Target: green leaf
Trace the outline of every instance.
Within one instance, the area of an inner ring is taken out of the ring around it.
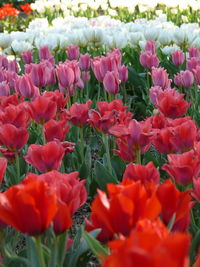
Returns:
[[[83,237],[86,242],[93,253],[98,259],[99,257],[100,256],[108,256],[109,254],[109,250],[102,246],[100,242],[98,241],[87,232],[84,232],[83,235]]]
[[[191,264],[194,263],[195,257],[197,253],[198,249],[200,245],[200,231],[199,229],[192,241],[192,243],[190,247],[190,258]]]
[[[102,164],[98,161],[96,161],[95,166],[95,180],[97,183],[100,189],[104,190],[104,191],[106,190],[106,186],[108,183],[112,183],[117,184],[118,182],[116,178],[112,175],[110,173],[104,166],[103,164]]]

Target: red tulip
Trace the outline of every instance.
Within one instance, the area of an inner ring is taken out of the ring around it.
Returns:
[[[51,120],[44,124],[44,132],[46,141],[48,142],[52,141],[56,139],[60,141],[64,141],[67,133],[69,131],[70,127],[70,125],[66,124],[66,121],[62,120],[63,121],[58,121],[51,119],[53,120]]]
[[[77,126],[82,127],[87,124],[88,124],[89,116],[88,114],[90,106],[92,102],[93,101],[89,100],[84,104],[75,103],[73,104],[72,105],[69,110],[66,111],[67,119],[69,121],[73,124]]]
[[[44,97],[48,98],[52,101],[56,103],[57,107],[58,112],[59,111],[62,111],[66,105],[67,101],[67,97],[65,97],[63,93],[58,91],[59,90],[54,90],[56,91],[45,91],[43,94]]]
[[[78,177],[78,172],[74,172],[67,174],[68,173],[63,174],[56,171],[52,171],[38,176],[37,175],[37,179],[44,181],[50,186],[54,184],[56,189],[57,203],[58,209],[57,207],[57,212],[53,221],[53,227],[56,234],[60,234],[67,230],[73,224],[71,219],[74,213],[86,202],[87,196],[86,190],[84,184],[85,180],[80,181]],[[33,177],[33,174],[28,175]]]
[[[64,156],[64,148],[63,148],[61,143],[57,141],[52,141],[44,145],[38,145],[34,144],[30,145],[28,149],[28,153],[24,158],[26,162],[32,165],[39,171],[43,173],[46,172],[53,170],[57,170],[61,168],[62,159]]]
[[[136,164],[131,163],[126,166],[126,169],[123,175],[123,180],[128,179],[136,181],[141,181],[141,183],[149,182],[153,182],[157,184],[160,182],[160,176],[159,172],[155,167],[152,162],[150,162],[146,165]]]
[[[194,151],[195,150],[191,150],[191,151],[183,153],[184,154],[169,154],[168,157],[169,164],[164,164],[162,168],[164,170],[178,183],[182,185],[186,185],[192,183],[193,178],[198,177],[198,176],[200,172],[200,161]]]
[[[6,191],[4,193],[0,193],[0,220],[11,226],[22,233],[26,233],[33,236],[42,234],[50,225],[55,216],[57,210],[56,199],[56,194],[55,187],[37,179],[30,178],[24,180],[19,184],[11,187]]]
[[[42,124],[46,122],[55,117],[57,109],[56,103],[52,101],[47,97],[42,96],[38,96],[34,101],[30,103],[29,108],[30,114],[33,120],[34,120],[37,122]]]
[[[111,254],[106,258],[104,258],[104,262],[102,267],[118,267],[122,266],[129,267],[137,267],[141,266],[156,267],[164,266],[183,267],[189,267],[189,257],[188,257],[190,242],[190,235],[185,233],[170,234],[164,237],[160,237],[157,232],[149,231],[144,229],[142,232],[133,230],[128,238],[121,237],[121,238],[116,240],[109,243]]]
[[[165,224],[167,226],[172,219],[173,216],[175,216],[175,220],[173,225],[172,227],[172,231],[186,231],[189,226],[190,222],[191,197],[189,193],[189,191],[180,192],[172,182],[169,178],[164,183],[160,185],[157,192],[157,196],[161,204],[162,208],[162,220]]]
[[[7,159],[5,158],[0,158],[0,186],[2,184],[3,178],[6,171],[7,165]]]
[[[12,124],[16,127],[18,128],[23,127],[28,128],[30,120],[30,116],[28,112],[24,109],[23,105],[20,105],[20,104],[16,106],[12,105],[7,106],[4,110],[4,111],[0,113],[0,122],[1,120],[2,124],[6,124],[7,123]]]
[[[23,128],[16,128],[14,125],[10,124],[3,124],[5,125],[0,125],[0,145],[4,145],[5,146],[11,151],[15,151],[19,150],[27,143],[29,136],[27,129]]]
[[[160,212],[160,204],[156,196],[156,185],[152,183],[145,187],[141,184],[140,180],[136,182],[129,180],[127,180],[118,185],[109,184],[107,187],[109,197],[107,197],[105,193],[99,190],[97,196],[93,202],[91,208],[92,211],[91,216],[91,223],[87,221],[87,230],[91,230],[97,228],[101,228],[102,230],[98,236],[101,241],[106,241],[113,238],[115,234],[122,234],[127,236],[136,224],[139,219],[146,218],[152,220],[158,216]]]

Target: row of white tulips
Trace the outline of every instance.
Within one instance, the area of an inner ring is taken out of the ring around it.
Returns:
[[[53,12],[61,10],[65,15],[73,14],[73,12],[84,11],[90,9],[95,11],[99,9],[108,10],[111,16],[118,13],[114,10],[117,8],[122,9],[127,8],[129,12],[134,12],[136,5],[141,13],[142,12],[153,10],[157,5],[163,5],[170,8],[174,8],[178,7],[181,10],[185,10],[190,7],[194,10],[200,10],[200,0],[150,0],[152,1],[146,0],[122,0],[124,1],[118,0],[67,0],[69,1],[63,0],[36,0],[35,3],[31,4],[32,9],[37,11],[39,13],[44,13],[47,9]]]
[[[31,22],[25,32],[0,33],[0,48],[2,53],[9,54],[13,52],[18,55],[24,50],[35,48],[39,48],[47,44],[51,50],[65,49],[70,45],[77,45],[80,47],[102,47],[106,50],[109,50],[113,48],[124,48],[127,46],[134,48],[138,47],[143,48],[147,40],[155,40],[157,47],[160,47],[163,53],[167,55],[170,55],[172,51],[184,46],[186,47],[193,46],[200,48],[200,29],[197,23],[183,24],[179,27],[171,22],[167,22],[164,15],[154,20],[139,19],[134,22],[124,23],[118,20],[112,19],[108,16],[103,16],[91,19],[88,19],[84,17],[75,17],[57,18],[53,20],[50,26],[46,18],[37,18]]]

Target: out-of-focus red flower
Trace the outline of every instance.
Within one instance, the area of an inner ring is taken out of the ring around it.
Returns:
[[[0,122],[1,120],[2,124],[6,124],[7,123],[12,124],[18,128],[23,127],[27,128],[29,125],[30,120],[30,116],[28,112],[24,109],[22,105],[21,106],[20,104],[16,106],[12,105],[7,106],[1,113],[0,111]]]
[[[70,125],[66,124],[66,121],[62,120],[63,121],[58,121],[51,119],[51,120],[44,124],[44,132],[46,141],[48,142],[52,141],[56,139],[60,141],[64,141],[66,136],[66,135],[70,128]]]
[[[198,176],[200,172],[200,160],[193,150],[191,150],[191,151],[180,154],[170,154],[166,157],[168,157],[169,164],[164,164],[162,168],[164,170],[175,180],[178,184],[185,185],[192,183],[193,179],[193,178],[198,177]]]
[[[0,158],[0,186],[3,180],[4,175],[6,171],[7,165],[7,159],[5,158]]]
[[[88,114],[90,106],[92,102],[93,101],[89,100],[84,104],[75,103],[73,104],[72,105],[69,110],[66,110],[66,119],[73,124],[77,126],[82,127],[87,124],[88,124],[89,116]]]
[[[133,230],[128,238],[121,237],[120,239],[110,242],[109,246],[111,250],[111,254],[105,259],[102,267],[118,267],[122,266],[127,267],[137,267],[141,266],[156,267],[164,266],[183,267],[189,267],[189,257],[188,257],[190,242],[190,235],[185,233],[181,233],[171,234],[161,238],[156,232],[150,231],[144,229],[144,231],[137,231]]]
[[[38,145],[34,144],[30,145],[28,149],[28,153],[24,158],[26,162],[30,164],[42,173],[47,172],[52,170],[56,170],[60,169],[62,161],[62,159],[64,156],[64,148],[63,148],[61,143],[57,141],[52,141],[48,143],[42,146],[43,145]]]
[[[170,221],[171,221],[173,216],[175,216],[175,220],[173,225],[172,227],[172,231],[186,231],[189,226],[190,222],[190,210],[192,206],[191,202],[191,198],[189,190],[182,192],[180,192],[172,182],[169,178],[164,183],[160,185],[157,191],[157,196],[159,200],[162,207],[162,221],[166,224],[164,225],[168,225]]]
[[[30,4],[29,3],[25,3],[25,4],[20,5],[20,7],[22,10],[24,12],[28,14],[31,13],[32,10]]]
[[[37,176],[37,179],[44,181],[51,186],[53,183],[56,189],[57,201],[57,212],[53,221],[53,227],[56,234],[60,234],[67,230],[72,224],[72,220],[71,219],[74,213],[86,202],[87,196],[86,190],[84,184],[85,180],[80,181],[78,176],[78,172],[67,173],[63,174],[56,171],[52,171],[47,173]],[[30,177],[35,175],[33,174],[29,174]]]
[[[31,102],[28,108],[28,109],[33,120],[34,120],[39,123],[43,124],[56,116],[57,106],[55,102],[51,101],[52,100],[47,97],[43,96],[39,96],[32,102]]]
[[[156,218],[159,214],[161,210],[161,207],[157,197],[156,196],[156,186],[154,183],[150,183],[144,187],[140,181],[134,182],[136,181],[126,180],[121,183],[122,184],[116,185],[110,184],[107,186],[109,198],[103,191],[98,190],[98,194],[92,204],[91,209],[92,210],[91,217],[91,222],[87,221],[87,230],[91,230],[97,228],[101,228],[102,230],[98,236],[98,239],[102,241],[107,241],[113,238],[115,234],[129,235],[130,232],[136,224],[139,219],[146,218],[152,220]]]
[[[13,7],[13,4],[3,4],[2,8],[0,8],[0,19],[3,19],[7,16],[15,16],[19,14],[20,12],[19,10]]]
[[[193,186],[194,188],[191,192],[192,197],[193,197],[198,201],[196,202],[200,203],[200,177],[195,177],[193,180]]]
[[[128,179],[136,181],[140,180],[142,184],[143,184],[147,182],[153,182],[157,184],[160,182],[160,175],[158,170],[157,170],[152,162],[150,162],[146,165],[136,164],[131,163],[126,166],[126,169],[123,175],[123,180]]]
[[[14,125],[10,124],[2,124],[4,125],[0,125],[0,145],[6,146],[10,151],[15,151],[19,150],[27,143],[29,136],[28,132],[26,128],[16,128]]]
[[[98,131],[105,132],[103,133],[108,133],[109,129],[113,126],[119,124],[128,125],[132,117],[132,113],[128,112],[127,114],[126,112],[127,106],[124,106],[121,100],[117,99],[109,103],[104,101],[100,101],[97,103],[98,109],[99,111],[94,110],[90,110],[89,113],[89,123]]]
[[[46,182],[31,178],[28,178],[23,180],[20,184],[13,186],[3,193],[0,193],[0,220],[11,226],[22,233],[26,233],[33,236],[42,234],[49,226],[54,218],[57,211],[56,198],[56,190],[54,185],[48,185]]]

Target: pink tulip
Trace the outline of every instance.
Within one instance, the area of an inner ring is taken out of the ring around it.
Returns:
[[[5,57],[1,55],[0,56],[0,68],[7,69],[8,67],[8,59]]]
[[[170,86],[171,82],[168,78],[168,76],[167,71],[163,68],[162,67],[158,68],[153,67],[152,69],[151,78],[152,76],[152,81],[154,85],[155,86],[159,86],[163,88],[163,89],[171,87]]]
[[[109,72],[107,72],[103,80],[103,84],[106,91],[110,94],[117,94],[119,91],[119,82],[118,73],[117,73],[113,71]]]
[[[184,71],[182,71],[180,72],[181,78],[182,86],[188,88],[186,87],[190,87],[193,83],[194,81],[194,77],[192,72],[188,70]]]
[[[173,63],[175,66],[179,66],[183,64],[185,59],[184,54],[181,50],[176,50],[172,52],[172,59]]]
[[[90,55],[88,54],[81,54],[80,57],[79,62],[79,66],[81,70],[88,71],[90,68]]]
[[[99,56],[98,58],[94,58],[92,62],[92,67],[94,74],[96,78],[99,82],[103,82],[103,79],[104,77],[101,72],[100,66],[101,64]]]
[[[81,74],[83,82],[85,83],[90,81],[91,77],[89,70],[88,72],[84,71],[81,73]]]
[[[159,59],[158,58],[155,54],[151,54],[150,52],[142,51],[140,54],[140,63],[144,68],[148,68],[151,69],[153,67],[158,67],[159,63]]]
[[[52,55],[50,50],[48,46],[44,46],[40,48],[39,51],[39,57],[40,61],[47,60],[53,65],[55,64],[55,61],[53,55]]]
[[[10,92],[10,89],[8,83],[6,81],[2,81],[1,83],[0,81],[0,96],[8,96]]]
[[[119,80],[123,83],[127,81],[128,79],[128,67],[124,65],[123,65],[119,68],[118,73],[119,71]]]
[[[18,66],[16,60],[11,60],[13,61],[8,61],[8,71],[12,71],[16,73],[18,73],[18,69],[19,71]]]
[[[113,58],[112,59],[114,62],[115,60],[115,65],[116,65],[118,69],[121,65],[122,58],[122,54],[120,50],[121,49],[116,48],[111,51],[107,52],[107,57]]]
[[[67,55],[70,61],[71,60],[77,60],[79,57],[79,53],[80,55],[79,50],[79,48],[78,47],[74,45],[70,45],[67,50]]]
[[[111,57],[101,57],[100,64],[100,70],[103,77],[105,77],[106,73],[109,71],[117,71],[118,67],[117,69],[117,65],[115,59],[116,58],[109,56]]]
[[[64,63],[60,63],[57,67],[56,69],[57,71],[57,75],[59,83],[64,87],[70,87],[74,82],[75,77],[74,72],[68,65]]]
[[[189,56],[190,58],[195,57],[197,58],[200,57],[200,50],[199,52],[198,48],[194,47],[190,47],[189,49],[188,47]]]
[[[22,59],[24,63],[29,64],[33,62],[33,59],[31,50],[26,50],[28,51],[22,51]]]
[[[38,95],[39,97],[39,89],[35,86],[34,85],[31,79],[28,74],[24,74],[26,75],[19,76],[17,80],[16,81],[15,86],[16,92],[20,94],[24,97],[27,98],[31,98],[33,101]]]
[[[156,52],[155,41],[153,40],[151,41],[147,41],[145,46],[145,50],[144,48],[145,52],[150,52],[152,54],[156,54]]]
[[[174,84],[178,86],[182,86],[182,78],[180,73],[179,73],[175,75],[174,76]]]
[[[196,69],[197,66],[200,66],[200,58],[193,57],[189,59],[188,59],[186,63],[186,69],[192,71],[195,69]]]
[[[194,69],[194,73],[195,79],[198,85],[200,85],[200,66],[197,66],[195,70]]]

